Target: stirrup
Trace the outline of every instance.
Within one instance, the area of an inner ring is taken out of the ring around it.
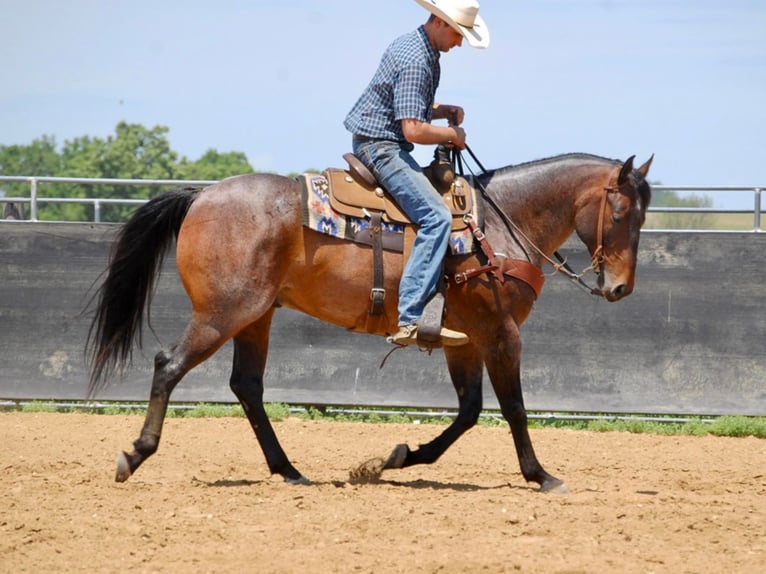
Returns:
[[[440,342],[441,338],[441,329],[444,317],[445,298],[443,292],[437,292],[428,300],[418,324],[417,341],[425,346],[432,345]]]

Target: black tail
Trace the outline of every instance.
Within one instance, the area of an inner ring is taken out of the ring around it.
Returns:
[[[146,310],[148,322],[150,304],[165,255],[177,234],[190,206],[199,192],[200,188],[182,188],[161,194],[140,207],[119,231],[113,246],[105,280],[94,295],[90,307],[95,302],[95,314],[89,330],[86,346],[86,352],[90,365],[89,397],[93,397],[116,372],[121,372],[131,362],[133,342],[141,348],[143,316]]]

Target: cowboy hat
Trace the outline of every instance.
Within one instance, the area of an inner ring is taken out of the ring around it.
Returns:
[[[475,0],[416,0],[417,3],[448,24],[462,35],[473,48],[485,48],[489,46],[490,35],[485,23],[479,13],[479,3]]]

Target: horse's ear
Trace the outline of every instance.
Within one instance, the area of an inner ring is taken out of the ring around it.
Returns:
[[[646,179],[649,170],[653,160],[654,154],[652,154],[650,158],[642,165],[639,167],[637,171]]]
[[[628,176],[633,170],[633,163],[635,156],[635,154],[626,160],[622,167],[618,177],[618,185],[623,184]]]

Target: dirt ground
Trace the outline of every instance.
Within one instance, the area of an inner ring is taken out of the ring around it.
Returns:
[[[0,413],[0,572],[263,572],[267,573],[346,572],[488,573],[507,572],[592,573],[598,572],[761,573],[766,563],[766,442],[754,438],[670,437],[548,429],[531,431],[539,458],[549,471],[566,481],[572,494],[539,494],[522,480],[509,433],[501,428],[474,428],[433,465],[386,472],[377,484],[349,484],[349,470],[370,457],[387,455],[397,443],[426,443],[442,429],[437,425],[336,423],[287,419],[274,426],[295,465],[315,484],[293,487],[270,475],[246,419],[168,419],[159,451],[127,483],[114,483],[114,459],[118,450],[129,448],[141,428],[143,417],[66,414]]]

